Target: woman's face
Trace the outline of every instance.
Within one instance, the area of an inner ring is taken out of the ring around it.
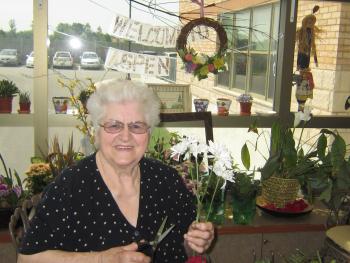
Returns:
[[[107,160],[109,164],[116,168],[120,168],[124,169],[138,164],[139,161],[143,156],[147,148],[149,140],[149,129],[144,133],[133,133],[127,125],[133,123],[136,128],[145,123],[144,113],[141,111],[140,106],[137,102],[124,102],[122,103],[109,103],[106,107],[105,116],[100,123],[101,125],[108,126],[113,125],[124,126],[119,132],[113,133],[106,132],[106,128],[101,127],[98,134],[99,150],[102,154],[105,160]]]

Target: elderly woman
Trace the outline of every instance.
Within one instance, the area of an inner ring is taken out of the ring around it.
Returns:
[[[87,157],[74,166],[66,170],[52,183],[44,194],[43,199],[31,224],[31,228],[25,235],[17,262],[46,262],[77,262],[116,263],[151,262],[151,258],[138,249],[141,241],[151,241],[155,239],[163,220],[167,218],[164,230],[174,225],[170,232],[158,245],[154,254],[153,262],[185,262],[188,255],[194,252],[203,253],[209,248],[214,236],[213,224],[209,223],[194,223],[195,209],[192,196],[175,170],[155,160],[144,158],[152,128],[158,124],[160,103],[158,97],[146,85],[126,80],[108,80],[97,85],[97,91],[90,97],[87,106],[96,131],[97,152]]]

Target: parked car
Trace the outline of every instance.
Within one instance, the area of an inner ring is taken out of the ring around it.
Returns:
[[[54,54],[53,61],[53,68],[60,68],[58,67],[65,68],[73,68],[73,58],[70,52],[68,51],[58,51]]]
[[[10,65],[17,66],[20,64],[20,60],[19,55],[16,49],[2,49],[0,52],[0,64],[5,65]]]
[[[31,68],[35,67],[34,66],[34,51],[33,51],[28,55],[27,56],[26,63],[26,67]]]
[[[100,69],[101,67],[101,63],[100,59],[96,53],[97,52],[86,51],[85,53],[84,51],[81,57],[81,62],[80,62],[82,70],[83,69]]]

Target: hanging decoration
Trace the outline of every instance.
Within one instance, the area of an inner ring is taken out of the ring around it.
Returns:
[[[310,67],[309,68],[311,55],[313,55],[316,68],[318,65],[316,49],[315,40],[321,30],[315,25],[316,21],[316,17],[314,14],[319,10],[319,6],[315,6],[311,14],[305,16],[302,21],[302,26],[297,30],[297,34],[296,39],[298,52],[297,59],[297,71],[299,71],[299,74],[295,74],[294,78],[296,86],[296,97],[298,104],[298,111],[303,111],[305,105],[306,99],[313,99],[313,93],[314,85],[313,76]]]
[[[185,66],[186,72],[190,73],[197,77],[199,80],[207,78],[209,73],[218,74],[218,73],[226,70],[225,58],[227,47],[227,37],[226,32],[222,25],[218,22],[213,19],[205,17],[201,17],[191,21],[184,26],[181,30],[179,35],[177,39],[177,43],[176,47],[177,51]],[[211,28],[215,30],[217,34],[219,41],[219,45],[218,49],[215,54],[211,56],[204,54],[200,53],[195,50],[188,45],[187,40],[190,33],[195,27],[203,25]]]

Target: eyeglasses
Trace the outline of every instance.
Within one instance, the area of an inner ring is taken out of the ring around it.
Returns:
[[[124,123],[117,121],[113,120],[115,121],[108,121],[103,124],[99,124],[100,127],[103,127],[106,132],[109,133],[113,134],[118,133],[124,129],[125,125]],[[129,132],[136,134],[142,134],[146,133],[149,129],[150,128],[146,123],[142,122],[132,122],[127,124]]]

